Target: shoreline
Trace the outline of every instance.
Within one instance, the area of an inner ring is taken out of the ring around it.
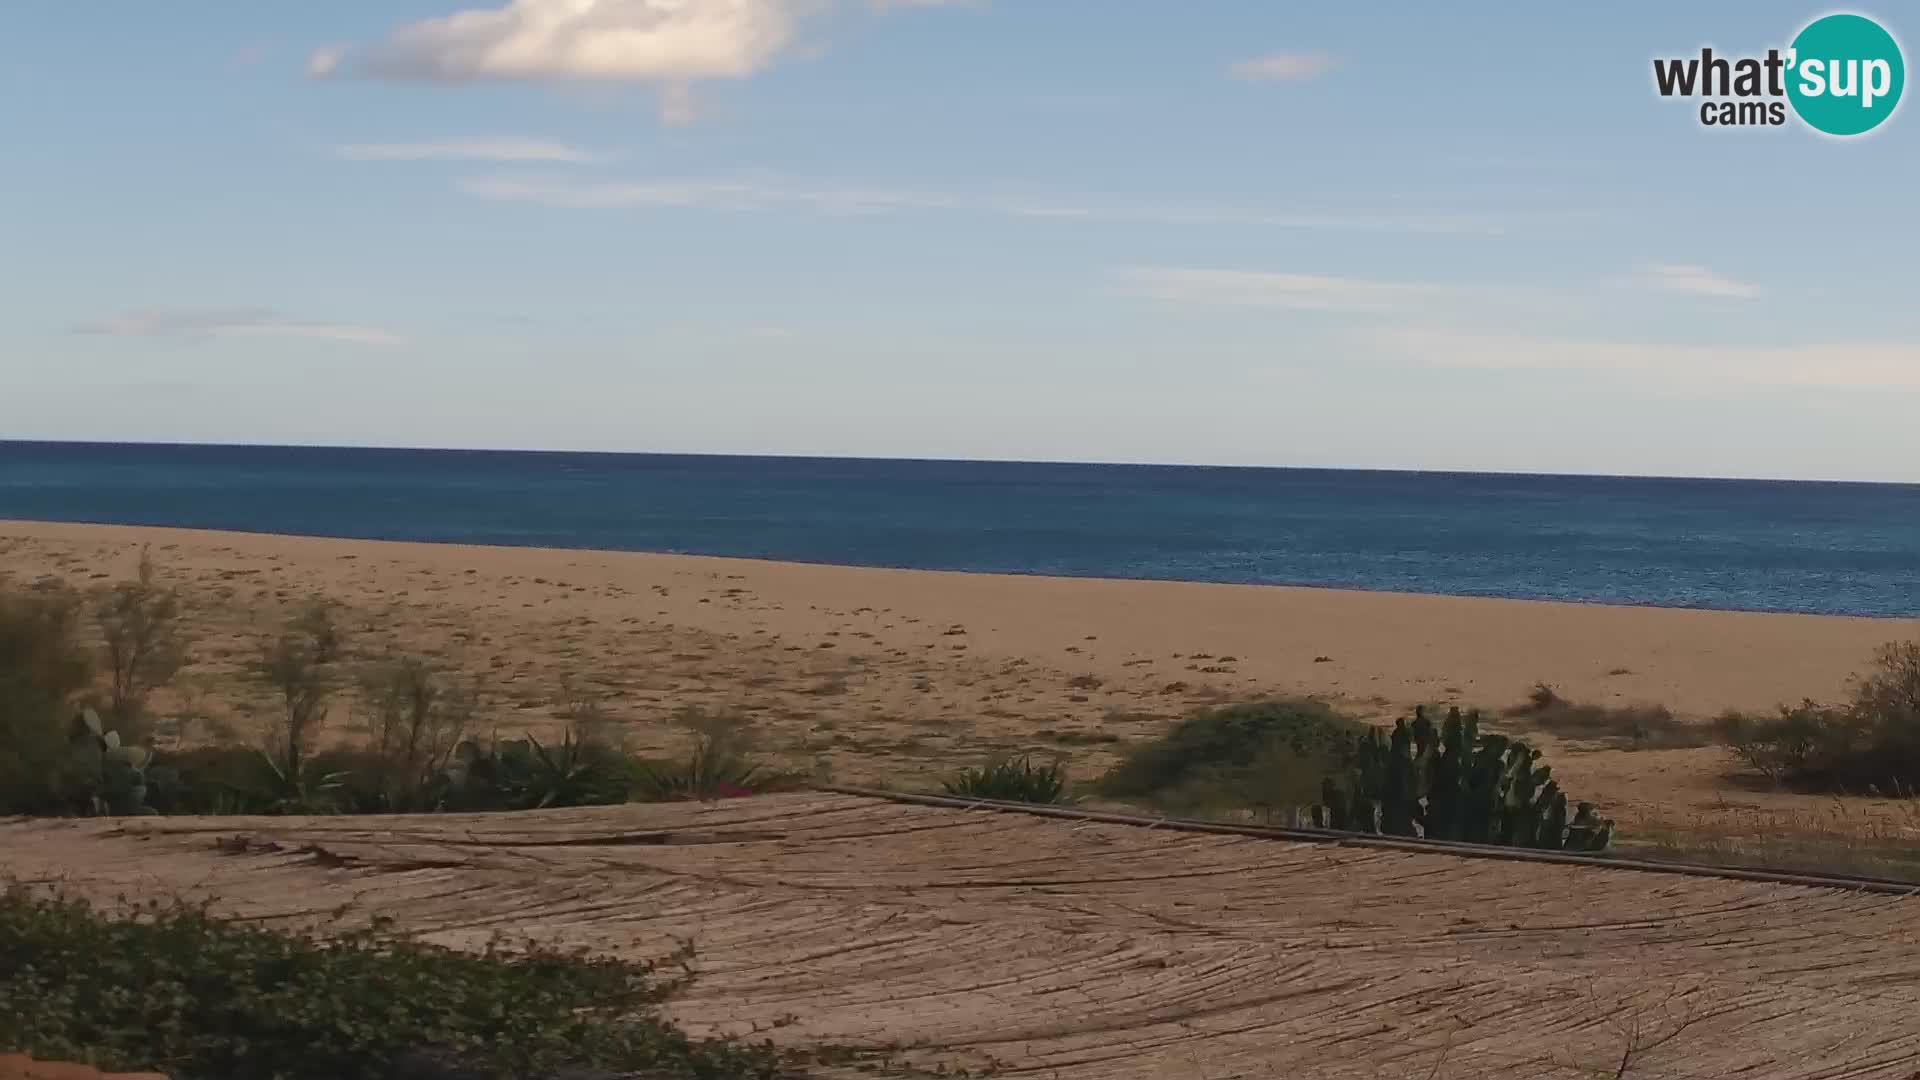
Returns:
[[[964,626],[968,648],[1070,668],[1114,669],[1116,661],[1165,670],[1231,666],[1185,681],[1258,685],[1262,693],[1294,692],[1401,706],[1447,699],[1493,708],[1514,703],[1538,681],[1585,701],[1659,703],[1691,717],[1836,695],[1881,642],[1920,633],[1920,619],[1666,607],[1300,586],[930,570],[611,550],[343,538],[290,534],[0,520],[0,541],[91,547],[125,571],[142,545],[151,545],[165,570],[171,554],[187,556],[195,573],[225,573],[220,558],[297,565],[316,558],[337,564],[362,557],[402,565],[413,575],[501,576],[550,594],[519,571],[590,572],[597,586],[568,585],[567,597],[589,619],[608,608],[605,589],[687,578],[749,583],[719,593],[770,593],[754,612],[735,602],[710,611],[712,595],[697,603],[637,604],[656,619],[724,635],[754,628],[781,636],[838,637],[837,623],[859,610],[875,621],[898,606],[904,625]],[[307,566],[315,591],[355,593],[374,583]],[[1220,664],[1167,664],[1169,660],[1217,660]]]
[[[700,560],[759,566],[938,575],[971,578],[1219,587],[1339,595],[1364,595],[1412,599],[1434,599],[1589,608],[1850,620],[1910,625],[1920,633],[1920,612],[1908,615],[1878,615],[1779,609],[1669,605],[1581,599],[1560,599],[1475,593],[1381,589],[1362,586],[1335,586],[1280,582],[1230,581],[1188,578],[1053,574],[1012,570],[977,570],[870,563],[853,563],[621,548],[577,547],[534,544],[480,544],[455,540],[421,540],[243,529],[224,529],[111,522],[0,518],[0,536],[24,535],[40,527],[138,531],[205,536],[223,536],[488,551],[517,551]]]
[[[1663,706],[1685,721],[1704,722],[1728,709],[1764,711],[1805,699],[1838,700],[1886,641],[1920,636],[1920,620],[1645,607],[1273,586],[926,571],[609,551],[360,540],[128,526],[0,521],[0,567],[18,584],[51,574],[83,589],[126,579],[148,545],[163,581],[180,591],[193,662],[154,704],[181,743],[259,739],[280,707],[248,669],[288,613],[315,593],[336,601],[356,658],[418,657],[482,689],[484,730],[559,736],[584,703],[635,751],[679,752],[688,708],[749,717],[771,759],[844,785],[925,787],[980,761],[1020,753],[1067,760],[1075,778],[1098,776],[1130,745],[1203,706],[1270,697],[1318,697],[1365,723],[1391,723],[1419,704],[1481,708],[1493,727],[1540,682],[1576,703]],[[1602,804],[1624,827],[1719,819],[1802,820],[1829,800],[1732,784],[1724,748],[1641,750],[1573,742],[1525,726],[1510,729],[1541,748],[1568,789]],[[356,738],[354,702],[342,694],[328,722],[328,739]]]

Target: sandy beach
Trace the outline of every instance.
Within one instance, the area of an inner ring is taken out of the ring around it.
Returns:
[[[469,547],[110,526],[0,522],[0,569],[18,583],[52,575],[84,588],[130,575],[144,546],[186,601],[195,659],[165,701],[180,738],[250,737],[268,707],[243,665],[291,607],[314,593],[339,601],[361,656],[397,650],[428,657],[481,679],[489,723],[503,731],[559,729],[571,703],[592,699],[635,748],[674,746],[683,735],[671,715],[685,706],[744,711],[757,721],[767,752],[842,782],[911,785],[992,754],[1023,750],[1065,756],[1078,776],[1105,768],[1120,741],[1151,735],[1195,706],[1267,695],[1320,695],[1361,716],[1386,720],[1423,701],[1502,709],[1543,681],[1574,701],[1664,704],[1686,719],[1840,694],[1878,644],[1920,632],[1918,621],[1641,608],[1274,587],[981,575],[792,564],[619,552]],[[1554,756],[1555,772],[1624,817],[1725,803],[1722,750],[1587,751]],[[1741,792],[1736,808],[1792,806],[1797,796]],[[352,733],[350,702],[332,720],[335,733]]]

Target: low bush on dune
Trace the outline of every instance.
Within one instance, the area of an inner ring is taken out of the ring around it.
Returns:
[[[1527,701],[1505,711],[1504,716],[1524,721],[1538,729],[1564,738],[1603,741],[1620,749],[1671,749],[1707,746],[1713,741],[1713,733],[1703,726],[1682,722],[1662,705],[1607,706],[1572,702],[1561,697],[1550,685],[1539,684],[1529,696]]]
[[[425,1074],[421,1064],[432,1063],[434,1075],[515,1078],[557,1075],[566,1069],[591,1068],[664,1080],[772,1077],[781,1061],[769,1047],[691,1039],[660,1017],[659,1005],[675,987],[649,966],[500,942],[472,954],[415,942],[379,929],[322,938],[225,921],[193,906],[152,904],[129,914],[109,914],[78,901],[37,894],[15,887],[0,895],[0,1052],[23,1052],[42,1059],[87,1061],[112,1069],[161,1070],[179,1080],[307,1080]]]
[[[1355,747],[1367,727],[1340,715],[1323,703],[1303,699],[1244,704],[1204,709],[1176,723],[1164,736],[1136,744],[1094,785],[1100,795],[1121,800],[1143,802],[1172,813],[1193,813],[1232,809],[1275,811],[1306,806],[1320,800],[1322,779],[1350,766]]]
[[[799,775],[764,765],[753,757],[750,726],[736,718],[684,712],[676,718],[693,731],[695,745],[683,756],[641,759],[605,737],[607,726],[593,707],[569,706],[569,726],[557,737],[471,737],[483,705],[474,687],[425,661],[397,654],[355,659],[331,603],[317,597],[300,606],[261,646],[246,670],[275,701],[274,721],[264,743],[156,750],[142,741],[148,694],[171,678],[185,658],[177,597],[158,583],[152,564],[143,557],[138,578],[100,592],[94,601],[55,583],[22,589],[0,582],[0,815],[301,814],[508,811],[642,801],[725,798],[802,786]],[[324,746],[326,722],[335,701],[347,693],[366,727],[363,742]],[[88,612],[96,632],[88,641]]]
[[[52,814],[84,812],[92,805],[84,763],[68,752],[73,703],[90,687],[93,675],[92,657],[80,638],[82,611],[81,598],[66,588],[44,585],[21,589],[0,589],[0,814]]]
[[[1068,778],[1064,766],[1058,762],[1036,766],[1028,756],[991,761],[982,766],[964,770],[943,784],[945,794],[960,797],[1040,804],[1051,804],[1067,801]]]
[[[154,812],[181,814],[352,814],[521,811],[567,807],[734,798],[804,786],[804,777],[757,762],[738,744],[701,736],[683,757],[639,758],[608,742],[567,729],[558,738],[543,740],[536,736],[463,740],[449,751],[440,767],[397,784],[394,759],[372,747],[331,748],[307,757],[297,780],[281,770],[269,754],[243,747],[207,747],[155,755],[148,773],[148,803]]]
[[[1275,701],[1199,710],[1156,739],[1139,743],[1097,783],[1099,794],[1176,813],[1284,815],[1336,829],[1514,846],[1598,851],[1608,844],[1612,828],[1589,803],[1570,806],[1536,751],[1517,740],[1478,731],[1478,715],[1451,710],[1442,725],[1429,720],[1424,708],[1386,732],[1354,721],[1315,701]]]
[[[1806,701],[1796,706],[1784,706],[1772,715],[1726,713],[1715,724],[1716,733],[1742,763],[1775,782],[1803,790],[1847,794],[1920,795],[1920,640],[1886,644],[1876,653],[1870,673],[1856,680],[1849,701],[1836,705]]]

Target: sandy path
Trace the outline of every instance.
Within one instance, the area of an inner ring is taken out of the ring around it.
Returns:
[[[1153,734],[1195,705],[1267,694],[1327,695],[1363,715],[1386,718],[1419,701],[1504,707],[1544,680],[1577,700],[1662,703],[1687,716],[1837,694],[1877,644],[1920,631],[1918,621],[1715,612],[1249,586],[951,574],[609,552],[426,545],[124,527],[0,522],[0,570],[22,581],[50,573],[87,586],[129,574],[144,543],[188,599],[197,660],[166,706],[193,718],[182,737],[229,731],[248,738],[269,705],[239,671],[290,604],[315,591],[343,602],[363,656],[399,647],[484,677],[491,724],[503,730],[554,728],[572,698],[594,697],[638,748],[668,746],[681,736],[667,718],[684,705],[743,710],[760,721],[769,751],[845,782],[910,784],[995,753],[1024,750],[1066,755],[1079,776],[1106,767],[1119,741]],[[1555,771],[1624,819],[1657,809],[1669,818],[1723,806],[1725,755],[1711,750],[1554,754]],[[1739,793],[1739,808],[1799,805],[1790,797]],[[334,731],[351,735],[353,719],[343,706]]]
[[[698,977],[673,1010],[696,1029],[763,1033],[785,1043],[840,1042],[906,1047],[899,1058],[1046,1077],[1554,1077],[1625,1076],[1909,1077],[1920,1065],[1920,1031],[1909,1021],[1920,1002],[1920,900],[1801,887],[1383,852],[907,806],[834,795],[795,795],[704,806],[628,807],[504,816],[361,819],[157,819],[0,825],[0,865],[103,899],[182,892],[251,918],[353,924],[377,911],[447,944],[475,945],[496,930],[646,958],[692,940]],[[252,852],[216,851],[215,837],[250,836]]]

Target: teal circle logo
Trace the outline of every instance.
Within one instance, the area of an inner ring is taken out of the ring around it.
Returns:
[[[1801,30],[1790,45],[1787,95],[1797,115],[1810,126],[1828,135],[1851,136],[1868,132],[1886,120],[1898,105],[1904,86],[1904,63],[1898,44],[1888,31],[1871,19],[1855,14],[1832,14],[1816,20]]]

